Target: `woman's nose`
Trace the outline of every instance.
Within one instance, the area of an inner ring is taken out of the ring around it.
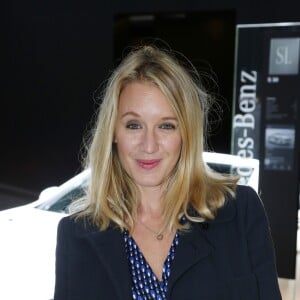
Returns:
[[[142,144],[142,150],[148,153],[153,153],[157,151],[159,146],[158,145],[158,137],[154,130],[150,129],[146,129],[143,135]]]

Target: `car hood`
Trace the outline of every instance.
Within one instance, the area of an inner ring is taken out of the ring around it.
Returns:
[[[58,222],[65,214],[39,210],[33,207],[28,206],[11,209],[0,213],[0,280],[1,284],[0,295],[0,299],[9,300],[18,300],[22,299],[35,300],[48,300],[53,298],[55,265],[56,230]],[[53,274],[52,278],[49,279],[49,274]]]

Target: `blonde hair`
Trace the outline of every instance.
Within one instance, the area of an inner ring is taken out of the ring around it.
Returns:
[[[88,152],[86,167],[91,168],[91,175],[90,184],[84,202],[84,209],[76,216],[81,217],[88,217],[102,230],[106,229],[112,222],[121,229],[128,229],[131,233],[136,217],[139,204],[136,185],[127,174],[120,163],[114,142],[114,134],[120,93],[126,84],[133,82],[146,82],[156,85],[168,99],[178,119],[182,140],[182,147],[179,160],[168,181],[167,189],[164,194],[164,202],[163,213],[166,226],[178,229],[183,228],[179,220],[182,215],[193,221],[200,222],[206,219],[213,219],[218,209],[224,205],[227,193],[233,194],[237,179],[212,172],[203,161],[204,138],[206,129],[209,97],[201,86],[197,73],[193,67],[188,71],[169,50],[164,50],[151,46],[143,46],[130,52],[112,74],[107,82],[100,109],[96,126]]]

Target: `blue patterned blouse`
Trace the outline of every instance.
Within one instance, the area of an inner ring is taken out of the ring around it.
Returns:
[[[171,269],[171,265],[174,259],[175,255],[175,251],[178,244],[178,233],[176,232],[174,239],[170,248],[170,250],[165,262],[164,262],[162,274],[162,281],[159,281],[153,272],[133,238],[129,235],[127,231],[124,231],[124,235],[125,247],[130,266],[132,282],[132,299],[137,300],[143,300],[150,299],[161,300],[166,299],[166,296],[168,288],[168,280],[170,276]]]

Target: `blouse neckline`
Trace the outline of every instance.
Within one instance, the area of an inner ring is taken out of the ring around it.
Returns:
[[[142,300],[147,299],[152,299],[159,300],[166,299],[166,293],[167,295],[169,277],[170,277],[172,263],[175,257],[175,251],[177,247],[179,240],[179,236],[177,231],[172,242],[169,252],[163,265],[162,277],[161,281],[157,278],[134,239],[129,235],[128,231],[124,231],[124,237],[125,247],[130,269],[132,286],[131,288],[132,294],[132,299]]]

